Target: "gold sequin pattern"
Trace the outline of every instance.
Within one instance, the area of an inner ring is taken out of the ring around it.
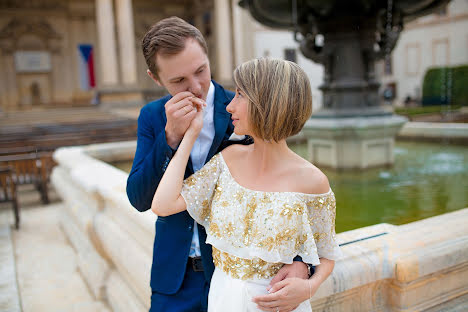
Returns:
[[[224,272],[234,278],[243,280],[260,279],[267,279],[276,275],[283,265],[282,263],[269,263],[259,258],[249,259],[240,258],[221,251],[213,247],[213,261],[216,267]]]
[[[216,241],[222,242],[224,251],[232,250],[234,254],[238,251],[251,251],[258,258],[266,259],[272,262],[288,262],[298,255],[318,264],[318,257],[324,257],[335,260],[340,254],[335,235],[335,228],[336,206],[333,192],[317,195],[289,192],[267,192],[250,190],[238,184],[231,175],[223,158],[218,153],[203,168],[185,181],[182,190],[182,194],[187,204],[187,209],[192,217],[207,229],[208,239],[212,238],[213,246],[216,247]]]

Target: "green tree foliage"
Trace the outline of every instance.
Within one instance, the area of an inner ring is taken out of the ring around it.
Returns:
[[[449,67],[442,67],[432,68],[427,71],[424,77],[423,86],[422,102],[423,106],[434,105],[447,105],[468,106],[468,65],[461,65],[463,66]]]

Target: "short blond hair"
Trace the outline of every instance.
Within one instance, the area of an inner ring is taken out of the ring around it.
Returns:
[[[312,114],[312,99],[310,83],[306,73],[295,63],[279,59],[267,58],[259,58],[243,63],[234,70],[234,80],[236,85],[245,95],[249,101],[248,107],[249,123],[254,136],[264,139],[277,142],[298,133]]]

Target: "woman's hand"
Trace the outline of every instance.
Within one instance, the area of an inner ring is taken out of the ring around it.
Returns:
[[[165,128],[167,142],[170,147],[176,150],[192,120],[195,116],[196,110],[193,109],[193,105],[190,99],[194,97],[192,93],[187,91],[176,94],[165,104],[165,110],[167,121]]]
[[[203,127],[203,110],[206,106],[206,102],[201,99],[194,97],[190,98],[190,100],[193,104],[193,109],[197,111],[195,116],[192,120],[187,130],[186,134],[198,137],[198,136],[200,132]]]
[[[275,311],[287,312],[292,311],[297,308],[300,303],[309,299],[314,295],[320,285],[320,283],[312,279],[306,280],[299,278],[287,278],[273,285],[273,287],[269,290],[270,294],[263,296],[254,297],[254,302],[256,302],[259,309],[263,311],[270,311],[277,312]]]
[[[203,126],[203,109],[206,105],[204,101],[198,98],[190,97],[191,104],[186,105],[187,109],[186,114],[196,110],[196,113],[183,137],[175,154],[169,163],[159,184],[154,195],[151,208],[154,213],[159,216],[168,216],[182,211],[186,209],[186,203],[181,194],[185,170],[193,145]]]
[[[315,293],[321,284],[326,280],[333,270],[335,263],[335,261],[324,258],[320,258],[321,264],[316,266],[314,273],[310,279],[303,279],[295,277],[287,278],[274,284],[269,290],[270,293],[266,295],[254,297],[253,300],[262,311],[275,311],[288,312],[294,310],[302,302],[311,298]]]

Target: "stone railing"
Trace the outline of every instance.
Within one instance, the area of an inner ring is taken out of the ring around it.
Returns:
[[[345,257],[337,262],[333,273],[323,284],[312,299],[313,311],[449,311],[468,302],[468,208],[458,211],[400,226],[381,224],[337,234]],[[136,142],[121,142],[80,147],[62,148],[55,152],[54,157],[58,165],[53,171],[52,182],[65,203],[61,221],[62,228],[76,251],[80,270],[96,298],[106,300],[114,311],[148,311],[151,293],[149,284],[153,245],[155,216],[150,211],[142,213],[136,211],[128,201],[125,190],[127,174],[106,162],[132,160],[136,146]],[[377,202],[375,209],[380,209]]]
[[[450,142],[462,144],[468,144],[468,124],[464,123],[458,123],[414,122],[407,122],[398,134],[398,139],[401,140],[439,142]]]

